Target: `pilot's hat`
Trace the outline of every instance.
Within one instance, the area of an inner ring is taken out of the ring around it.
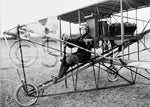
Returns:
[[[89,25],[86,23],[82,23],[80,26],[79,30],[84,29],[82,28],[86,29],[87,32],[89,32]]]

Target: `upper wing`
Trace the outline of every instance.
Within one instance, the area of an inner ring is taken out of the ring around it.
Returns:
[[[79,24],[79,18],[78,16],[79,10],[82,15],[80,17],[81,22],[85,22],[85,18],[83,17],[91,15],[92,13],[95,14],[93,13],[97,13],[102,16],[100,17],[106,18],[111,16],[112,15],[120,12],[120,0],[101,0],[100,2],[81,8],[65,13],[58,16],[59,19],[69,22],[77,24],[78,22]],[[150,0],[123,0],[123,10],[125,11],[137,9],[147,7],[150,5]]]

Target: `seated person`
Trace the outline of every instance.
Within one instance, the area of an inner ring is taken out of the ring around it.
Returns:
[[[62,59],[60,68],[59,73],[57,76],[57,77],[52,76],[52,78],[54,82],[55,83],[56,83],[58,79],[62,78],[66,73],[70,66],[71,67],[75,65],[75,64],[84,62],[90,60],[91,56],[91,53],[86,51],[87,50],[84,50],[79,48],[78,47],[77,52],[68,54],[64,60],[64,58]],[[80,36],[76,38],[64,38],[65,41],[72,43],[88,50],[92,50],[90,49],[94,46],[94,42],[92,36],[90,35],[89,26],[85,23],[83,24],[81,24],[79,31],[80,29]],[[70,48],[76,47],[74,46],[69,44],[65,44]]]

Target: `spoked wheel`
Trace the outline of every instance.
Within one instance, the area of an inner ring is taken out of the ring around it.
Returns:
[[[24,63],[25,68],[26,67],[28,67],[35,63],[38,57],[38,51],[36,46],[33,42],[26,40],[21,40],[20,43],[18,39],[17,41],[13,43],[11,47],[10,46],[9,56],[13,64],[15,64],[17,66],[22,67],[22,59]],[[21,53],[20,48],[22,51],[23,56],[21,58]]]
[[[23,84],[18,86],[15,91],[14,93],[14,97],[17,103],[22,106],[28,106],[32,105],[37,101],[39,93],[35,90],[37,90],[37,87],[35,85],[31,83],[27,83],[27,87],[28,93],[24,90],[24,85]]]
[[[53,67],[57,64],[58,60],[58,54],[57,56],[58,52],[58,51],[54,49],[58,49],[58,46],[56,41],[52,40],[47,40],[45,41],[44,41],[42,45],[43,47],[42,46],[44,53],[42,59],[42,60],[41,64],[46,67],[51,68],[49,67]],[[45,60],[49,58],[52,60]]]
[[[112,82],[118,80],[118,76],[115,72],[119,73],[118,72],[118,70],[115,66],[111,66],[108,68],[111,68],[106,70],[108,71],[106,75],[108,80]]]

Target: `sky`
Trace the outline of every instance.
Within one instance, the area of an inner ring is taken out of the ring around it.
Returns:
[[[20,25],[30,23],[38,20],[44,18],[52,16],[56,16],[60,14],[86,6],[102,1],[103,0],[0,0],[0,21],[0,31],[2,32],[6,30],[10,29],[20,24]],[[144,14],[141,15],[140,13],[138,14],[140,18],[146,18],[147,21],[149,17],[150,19],[150,13],[149,15],[150,8],[149,8],[145,10],[147,11],[142,12],[144,11],[140,12]]]
[[[100,0],[1,0],[1,23],[2,23],[1,27],[2,31],[7,30],[13,27],[18,25],[19,24],[25,24],[36,21],[37,20],[51,16],[56,16],[63,13],[86,6],[90,4],[92,4],[98,1],[102,1]]]

